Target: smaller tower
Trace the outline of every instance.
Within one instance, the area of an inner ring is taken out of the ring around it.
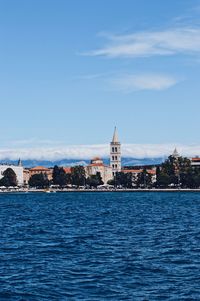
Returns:
[[[120,172],[121,170],[121,143],[119,141],[116,127],[115,126],[112,142],[110,144],[110,165],[112,169],[113,176],[115,176],[116,172]]]
[[[20,158],[19,158],[18,162],[18,166],[22,166],[22,162]]]
[[[180,156],[176,148],[175,148],[173,152],[172,157],[174,157],[176,159],[180,157]]]

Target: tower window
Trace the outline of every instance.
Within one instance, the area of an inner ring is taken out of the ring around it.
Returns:
[[[114,156],[112,156],[112,160],[114,160]]]
[[[114,168],[115,166],[113,163],[112,167]]]
[[[115,164],[115,168],[117,168],[117,164]]]
[[[115,160],[117,160],[117,156],[115,156]]]
[[[114,152],[114,147],[112,147],[112,152]]]
[[[117,147],[115,147],[115,152],[117,152]]]

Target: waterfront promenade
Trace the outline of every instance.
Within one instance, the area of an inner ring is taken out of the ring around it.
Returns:
[[[190,189],[184,188],[186,189],[173,188],[159,189],[161,188],[145,189],[117,189],[119,188],[113,189],[77,189],[50,189],[22,189],[18,188],[20,189],[7,189],[1,190],[0,188],[0,194],[9,193],[73,193],[71,192],[78,193],[93,193],[100,192],[98,193],[104,192],[108,192],[112,193],[119,192],[123,193],[124,192],[134,192],[138,193],[153,192],[200,192],[200,188],[196,189]]]

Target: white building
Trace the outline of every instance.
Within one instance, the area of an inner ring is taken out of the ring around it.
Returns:
[[[102,160],[99,158],[97,157],[92,159],[90,164],[86,166],[85,171],[86,169],[86,175],[89,176],[96,175],[98,171],[101,175],[102,181],[105,183],[103,184],[107,184],[107,182],[113,178],[112,171],[111,167],[104,164]]]
[[[194,157],[190,159],[191,161],[191,166],[194,167],[198,167],[199,169],[200,165],[200,157],[196,156],[198,157]]]
[[[112,169],[113,176],[115,176],[116,172],[120,172],[121,170],[121,143],[120,143],[118,138],[116,126],[115,128],[113,138],[111,143],[110,144],[110,166]]]
[[[23,167],[21,161],[22,160],[19,160],[18,165],[6,164],[0,164],[0,179],[3,178],[3,174],[6,169],[11,168],[15,173],[17,178],[17,182],[19,186],[23,185]]]

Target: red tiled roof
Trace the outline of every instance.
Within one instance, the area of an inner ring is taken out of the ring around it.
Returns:
[[[144,170],[140,169],[125,169],[121,171],[124,173],[140,173]]]
[[[68,174],[71,173],[71,167],[63,167],[63,168],[66,174],[67,172]]]
[[[50,171],[50,169],[42,166],[38,166],[31,168],[30,171]]]
[[[148,173],[152,175],[156,175],[156,170],[147,170],[147,174]]]
[[[102,159],[99,157],[95,157],[91,159],[93,160],[91,161],[97,161]]]
[[[124,173],[139,173],[143,172],[143,169],[125,169],[121,171]],[[147,172],[148,173],[152,175],[155,175],[156,173],[156,171],[154,170],[148,169]]]
[[[195,158],[197,157],[193,158],[191,159],[193,163],[195,160],[196,162],[200,162],[200,158]]]
[[[92,163],[87,166],[106,166],[102,163]]]

